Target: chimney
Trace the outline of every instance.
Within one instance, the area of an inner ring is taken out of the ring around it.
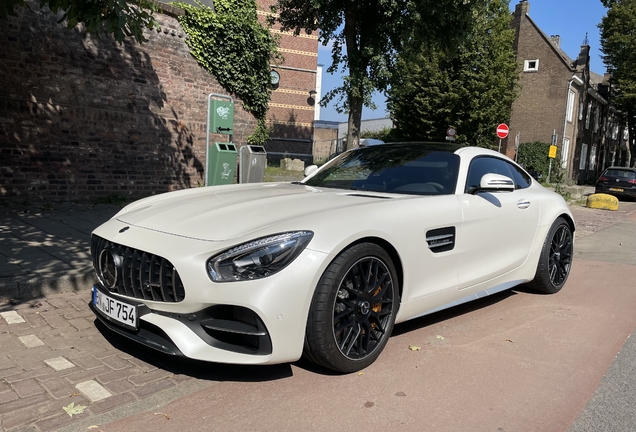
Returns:
[[[551,34],[550,39],[554,45],[558,48],[560,48],[560,35],[552,35]]]
[[[524,15],[529,13],[530,5],[527,0],[521,0],[516,6],[515,11],[515,15],[520,16]]]

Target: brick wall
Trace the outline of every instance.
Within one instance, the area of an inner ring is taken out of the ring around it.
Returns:
[[[165,14],[154,14],[162,30],[147,32],[148,42],[141,45],[128,41],[120,45],[107,37],[97,38],[76,30],[69,30],[57,23],[58,17],[34,6],[21,8],[19,15],[0,22],[0,199],[60,201],[87,199],[115,194],[137,197],[204,184],[206,97],[209,93],[226,94],[211,75],[200,67],[189,53],[184,34],[175,17]],[[240,100],[235,103],[234,143],[242,145],[255,126],[255,119],[241,108]],[[227,141],[228,137],[211,135],[212,140]]]
[[[520,133],[520,142],[524,143],[537,141],[550,142],[555,129],[560,141],[563,129],[567,99],[568,82],[572,75],[573,70],[556,51],[555,47],[525,15],[528,4],[520,3],[517,7],[512,26],[517,29],[516,41],[517,61],[520,65],[520,81],[521,89],[519,97],[514,101],[510,123],[510,135],[503,143],[503,148],[508,156],[513,157],[515,152],[514,141],[515,134]],[[524,60],[538,60],[538,70],[534,72],[523,72]]]

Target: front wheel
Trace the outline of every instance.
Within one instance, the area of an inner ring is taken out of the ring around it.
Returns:
[[[539,260],[535,277],[530,286],[537,291],[550,294],[558,292],[564,285],[569,275],[571,268],[573,253],[573,239],[571,227],[564,218],[558,217],[552,226],[544,243]]]
[[[385,346],[392,331],[399,303],[399,297],[396,274],[392,261],[384,249],[373,243],[362,243],[351,247],[338,255],[325,271],[318,284],[313,297],[308,318],[305,346],[305,357],[327,368],[344,373],[354,372],[366,367],[375,361]]]

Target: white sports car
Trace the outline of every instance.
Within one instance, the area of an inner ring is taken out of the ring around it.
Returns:
[[[303,356],[327,368],[344,373],[360,370],[375,361],[385,346],[395,324],[526,283],[541,293],[559,292],[567,280],[572,262],[574,219],[562,197],[536,183],[522,168],[501,154],[486,149],[443,143],[397,143],[357,149],[343,154],[318,169],[309,167],[303,182],[246,184],[206,187],[162,194],[131,203],[92,233],[92,255],[99,282],[93,289],[92,310],[112,330],[162,352],[206,361],[241,364],[267,364],[296,361]]]

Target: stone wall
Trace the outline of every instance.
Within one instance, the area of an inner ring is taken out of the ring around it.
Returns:
[[[0,199],[68,201],[105,197],[113,194],[137,197],[201,185],[204,181],[205,152],[206,96],[210,93],[227,94],[209,73],[203,70],[192,57],[185,42],[185,35],[174,16],[180,10],[172,10],[171,14],[155,13],[162,30],[145,32],[148,42],[141,45],[131,41],[119,44],[109,37],[94,37],[77,29],[70,30],[57,23],[58,17],[32,4],[21,9],[18,16],[0,21],[0,182]],[[256,125],[255,119],[241,108],[241,102],[235,100],[234,142],[242,146]],[[226,135],[211,135],[212,140],[227,141]]]

